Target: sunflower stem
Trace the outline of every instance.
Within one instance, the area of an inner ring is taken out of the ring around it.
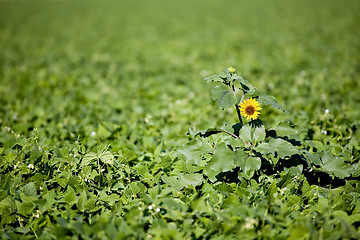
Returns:
[[[235,104],[235,106],[237,113],[241,126],[243,126],[244,125],[242,119],[239,108],[239,105],[237,104]]]
[[[236,103],[235,105],[235,109],[236,107],[238,117],[242,127],[243,126],[244,126],[241,115],[238,103]],[[245,94],[244,90],[243,93],[243,94],[239,103],[240,105],[243,100],[245,95]]]
[[[241,101],[238,103],[236,95],[235,86],[234,81],[231,85],[230,87],[230,83],[228,86],[230,90],[232,90],[235,100],[235,107],[237,112],[238,118],[241,124],[242,127],[243,125],[243,123],[239,108],[239,105],[238,104],[242,102],[244,96],[242,96]]]

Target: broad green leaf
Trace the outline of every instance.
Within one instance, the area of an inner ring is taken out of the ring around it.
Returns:
[[[104,163],[112,165],[113,164],[115,159],[112,153],[108,151],[104,152],[98,157],[104,162]]]
[[[256,92],[256,88],[248,81],[243,78],[244,77],[237,77],[236,80],[241,84],[241,88],[244,92],[249,94],[252,95]]]
[[[202,160],[202,159],[201,155],[212,151],[212,148],[207,141],[201,138],[196,138],[198,139],[193,140],[177,149],[173,155],[175,157],[177,157],[183,160],[187,163],[192,164],[199,164]]]
[[[270,147],[277,153],[277,157],[280,158],[284,158],[284,157],[293,155],[297,153],[298,153],[298,149],[290,143],[282,139],[274,139],[274,138],[269,141],[269,143]]]
[[[99,147],[98,145],[97,158],[100,158],[102,162],[112,165],[114,162],[114,158],[113,154],[109,151],[108,152],[109,145],[100,145]]]
[[[200,185],[203,179],[201,174],[193,173],[195,174],[184,174],[186,175],[181,174],[178,176],[162,176],[162,179],[164,182],[165,183],[171,187],[172,187],[177,191],[179,191],[186,186],[190,185],[195,186]]]
[[[181,185],[186,186],[188,185],[197,186],[202,183],[203,177],[202,179],[202,174],[194,173],[192,174],[187,174],[180,176],[179,175],[179,180],[181,184]]]
[[[215,171],[220,172],[228,171],[234,168],[235,167],[234,160],[234,152],[224,143],[220,143],[216,148],[210,161],[207,163],[206,168],[209,168]]]
[[[235,166],[237,166],[243,168],[244,168],[244,166],[245,162],[248,157],[248,155],[240,148],[238,149],[234,152],[234,157],[235,161],[234,162]]]
[[[66,193],[65,197],[64,198],[64,199],[71,207],[76,201],[76,195],[74,189],[70,187],[68,187]]]
[[[34,203],[29,201],[22,202],[18,201],[16,201],[17,212],[22,215],[26,216],[32,214],[35,207]]]
[[[288,113],[283,107],[278,104],[276,98],[270,95],[262,94],[264,95],[259,95],[259,99],[258,97],[259,102],[265,105],[270,105],[277,109],[279,109],[284,112]]]
[[[204,78],[205,81],[209,83],[210,82],[223,82],[223,77],[222,79],[221,75],[214,75]]]
[[[97,160],[97,154],[93,152],[90,152],[86,154],[85,155],[82,160],[81,165],[84,166],[88,165],[92,163]]]
[[[219,171],[212,170],[210,167],[205,167],[204,172],[207,177],[208,177],[211,182],[215,182],[216,180],[216,176],[221,172]]]
[[[215,176],[221,172],[225,172],[230,170],[234,168],[235,166],[234,152],[224,143],[220,143],[215,149],[212,157],[205,167],[205,174],[209,177],[211,181],[215,181]]]
[[[36,197],[37,193],[36,187],[34,183],[33,182],[29,182],[31,183],[26,184],[23,189],[23,193],[24,192],[26,196],[32,197]]]
[[[295,129],[290,127],[291,126],[276,126],[276,127],[272,129],[276,131],[276,136],[281,137],[287,136],[296,135],[300,132],[299,131]]]
[[[259,126],[261,127],[255,127],[253,135],[253,139],[255,143],[261,142],[264,141],[266,135],[265,130],[265,129],[264,125]]]
[[[316,153],[314,154],[309,153],[307,150],[303,150],[303,154],[304,152],[306,157],[310,162],[311,163],[316,165],[320,165],[321,164],[321,160],[319,154]]]
[[[246,143],[249,144],[252,142],[252,127],[248,124],[245,125],[240,129],[239,134],[240,139]]]
[[[261,166],[261,159],[257,157],[248,157],[245,161],[244,172],[248,172],[248,170],[259,170]]]
[[[215,86],[212,90],[212,98],[217,101],[218,101],[219,107],[222,109],[232,107],[235,105],[236,101],[234,97],[225,87],[219,86]]]
[[[265,155],[270,153],[273,154],[275,153],[275,150],[268,144],[270,143],[263,142],[261,143],[257,146],[255,147],[256,151],[260,153]]]
[[[299,164],[301,165],[294,166],[289,168],[288,171],[293,175],[298,175],[302,174],[303,169],[303,165]]]
[[[341,158],[334,156],[329,153],[326,152],[321,158],[323,165],[322,169],[326,171],[327,172],[331,173],[337,177],[342,178],[349,177],[353,171],[354,170],[352,166],[350,164],[346,164]]]

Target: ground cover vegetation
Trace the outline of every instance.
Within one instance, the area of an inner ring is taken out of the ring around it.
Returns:
[[[135,1],[116,2],[72,1],[0,1],[0,235],[2,239],[359,239],[360,213],[360,113],[358,109],[360,100],[360,34],[357,30],[360,22],[358,1],[217,1]]]

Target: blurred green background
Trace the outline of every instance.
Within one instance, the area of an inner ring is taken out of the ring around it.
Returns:
[[[9,127],[19,134],[28,135],[35,127],[43,137],[62,140],[80,138],[84,141],[103,124],[109,128],[111,124],[127,126],[137,135],[150,135],[158,137],[158,141],[178,145],[189,127],[200,129],[236,123],[236,111],[221,111],[210,97],[211,89],[202,79],[206,76],[220,72],[227,67],[232,66],[262,92],[273,95],[291,114],[285,114],[265,107],[260,117],[268,128],[282,120],[289,120],[294,124],[307,129],[304,138],[322,138],[321,130],[326,129],[331,137],[354,133],[358,127],[360,94],[359,82],[360,70],[360,30],[359,1],[322,0],[318,1],[190,1],[172,2],[159,0],[153,1],[0,1],[0,8],[0,102],[1,125]],[[329,109],[330,115],[324,115],[325,109]]]

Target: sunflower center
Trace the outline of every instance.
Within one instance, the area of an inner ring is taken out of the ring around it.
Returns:
[[[255,112],[255,107],[250,105],[251,106],[246,106],[245,109],[245,113],[248,115],[253,115]]]

